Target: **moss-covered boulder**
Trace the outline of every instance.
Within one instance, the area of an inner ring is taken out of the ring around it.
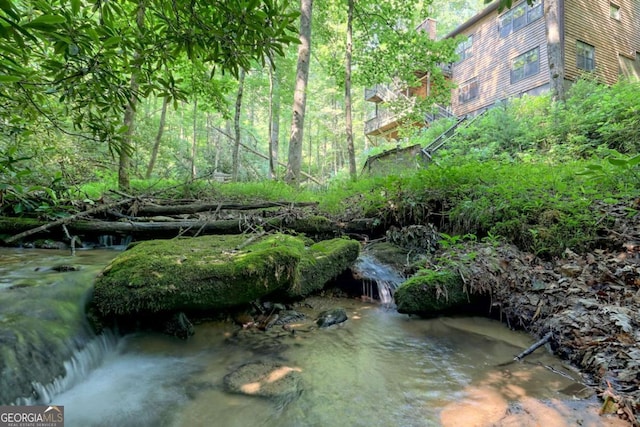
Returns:
[[[459,274],[447,270],[439,271],[423,269],[405,282],[396,290],[394,297],[398,312],[408,314],[415,314],[425,317],[436,316],[443,313],[449,313],[456,308],[467,306],[472,302],[469,295],[465,292],[463,281]]]
[[[38,386],[46,385],[66,375],[65,363],[93,336],[85,318],[84,309],[93,280],[99,269],[88,268],[81,272],[52,273],[44,270],[33,280],[37,283],[32,286],[3,289],[0,293],[0,404],[47,403],[46,397],[38,394]]]
[[[286,290],[289,297],[300,297],[308,295],[323,288],[326,283],[337,276],[349,267],[358,257],[360,248],[360,244],[354,240],[339,238],[319,242],[310,246],[301,259],[299,267],[300,275],[299,280]]]
[[[245,304],[277,291],[290,296],[302,296],[322,287],[326,281],[344,271],[357,258],[359,243],[345,239],[336,239],[318,243],[308,247],[305,239],[283,234],[275,234],[256,238],[238,235],[208,236],[187,239],[159,240],[142,242],[125,251],[108,265],[96,280],[91,314],[97,316],[99,324],[105,319],[162,313],[219,310]]]

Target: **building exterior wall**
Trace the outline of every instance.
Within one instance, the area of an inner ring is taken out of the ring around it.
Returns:
[[[452,91],[452,108],[455,115],[462,116],[489,107],[503,99],[524,94],[548,85],[549,80],[548,63],[546,44],[545,23],[543,17],[538,18],[525,26],[514,31],[505,37],[500,37],[500,15],[497,11],[492,11],[473,25],[463,30],[462,34],[466,36],[473,35],[472,56],[453,65],[453,81],[459,86]],[[511,83],[511,69],[514,58],[538,47],[538,72],[515,83]],[[478,81],[478,95],[475,99],[465,102],[459,102],[460,86],[474,78]],[[525,1],[514,2],[513,8]]]
[[[539,94],[549,89],[551,74],[563,75],[567,82],[574,81],[586,71],[578,67],[577,54],[578,41],[594,47],[595,55],[595,67],[593,71],[604,83],[613,84],[618,80],[621,73],[640,81],[640,0],[554,0],[557,7],[561,52],[554,56],[564,66],[550,72],[546,21],[544,16],[540,16],[505,36],[501,35],[501,18],[510,11],[498,12],[498,0],[444,37],[473,36],[471,47],[451,69],[451,79],[457,86],[451,93],[451,111],[458,117],[479,112],[490,107],[503,100],[525,94]],[[538,47],[538,71],[512,83],[512,71],[514,59]],[[471,92],[466,84],[475,80],[477,87],[472,98],[460,100],[461,91]],[[423,80],[421,87],[414,89],[412,95],[424,97],[427,93],[427,80]],[[619,20],[611,16],[611,6],[619,7]],[[511,12],[527,0],[514,0]],[[425,25],[435,26],[435,22],[427,20]],[[380,134],[367,128],[367,134]],[[545,0],[539,0],[544,11]],[[379,130],[390,132],[387,128]]]
[[[619,78],[621,56],[631,61],[636,61],[640,64],[640,0],[565,0],[565,70],[567,79],[574,80],[585,72],[577,67],[577,57],[576,46],[578,40],[595,47],[595,74],[608,84],[614,84]],[[610,17],[610,8],[612,4],[618,6],[620,11],[620,20]]]

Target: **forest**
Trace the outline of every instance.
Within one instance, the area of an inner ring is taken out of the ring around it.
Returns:
[[[396,249],[379,255],[409,278],[395,297],[399,312],[427,317],[486,302],[472,297],[490,295],[492,314],[510,325],[546,342],[554,353],[575,365],[588,376],[601,401],[601,412],[638,426],[640,341],[638,316],[640,276],[640,82],[623,79],[607,86],[593,73],[584,73],[559,100],[553,92],[504,100],[449,137],[428,162],[393,164],[380,171],[366,170],[368,158],[403,147],[427,147],[456,122],[446,117],[417,128],[413,119],[400,127],[398,140],[365,136],[364,125],[375,108],[364,100],[365,89],[380,84],[420,85],[415,71],[429,74],[435,88],[430,98],[413,102],[410,113],[423,118],[436,103],[445,105],[454,86],[445,76],[443,65],[457,61],[464,38],[442,38],[487,5],[485,0],[358,1],[268,0],[206,1],[0,0],[0,237],[5,247],[72,248],[96,243],[98,235],[127,235],[139,240],[208,235],[242,235],[232,238],[236,249],[250,246],[255,253],[270,245],[253,242],[264,237],[286,242],[290,235],[313,239],[312,250],[322,253],[335,245],[346,260],[355,248],[344,242],[392,243]],[[413,300],[427,285],[437,302],[429,314]],[[415,29],[428,16],[437,20],[437,39]],[[291,257],[304,257],[304,244],[294,241]],[[511,7],[511,0],[500,0],[500,9]],[[394,111],[408,111],[400,101]]]
[[[482,6],[479,1],[422,5],[357,5],[352,14],[352,87],[347,101],[345,78],[347,7],[339,2],[316,4],[313,17],[313,48],[310,53],[304,115],[293,111],[294,98],[299,41],[298,28],[299,5],[288,2],[267,2],[252,14],[260,2],[245,2],[224,10],[197,4],[204,10],[173,9],[164,2],[107,2],[33,2],[28,9],[3,3],[3,53],[0,64],[3,128],[3,170],[17,170],[22,191],[35,184],[56,191],[56,182],[68,189],[92,182],[116,181],[124,191],[136,180],[171,180],[182,182],[211,178],[218,173],[237,182],[270,180],[302,181],[298,175],[305,172],[304,182],[319,185],[353,172],[372,146],[360,131],[367,114],[362,97],[365,86],[388,81],[388,76],[402,73],[409,80],[414,61],[426,69],[453,56],[452,43],[433,43],[411,28],[431,11],[440,10],[441,32],[457,24],[459,9],[470,15]],[[375,52],[370,51],[374,38],[389,40]],[[426,46],[438,54],[428,59],[418,57]],[[352,112],[351,123],[347,126],[345,112],[348,101]],[[264,20],[272,22],[268,31],[262,29]],[[292,117],[300,115],[304,122],[292,123]],[[8,193],[21,193],[16,185]]]

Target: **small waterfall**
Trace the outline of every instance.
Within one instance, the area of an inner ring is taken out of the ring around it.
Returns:
[[[393,295],[398,286],[405,281],[404,277],[391,267],[381,263],[371,256],[365,255],[361,255],[355,263],[354,268],[362,280],[362,291],[365,298],[372,300],[377,299],[383,304],[388,306],[393,303]]]
[[[118,343],[118,337],[112,332],[106,331],[100,335],[95,337],[90,341],[69,360],[64,363],[66,374],[45,385],[38,383],[32,384],[37,397],[31,398],[21,398],[14,404],[21,405],[48,404],[52,402],[57,395],[69,389],[84,380],[89,374],[92,371],[102,364],[106,356],[115,351]]]
[[[132,236],[128,235],[129,236],[123,236],[119,238],[119,243],[117,236],[111,235],[102,235],[98,237],[98,243],[99,247],[110,248],[108,249],[124,250],[130,244],[132,240]]]

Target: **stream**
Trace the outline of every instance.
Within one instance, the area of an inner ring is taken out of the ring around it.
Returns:
[[[295,308],[311,319],[321,310],[344,307],[350,320],[323,330],[311,327],[294,334],[275,327],[268,332],[241,328],[230,322],[210,321],[196,325],[196,334],[187,341],[148,332],[119,337],[110,333],[97,337],[88,336],[65,364],[66,374],[49,384],[37,384],[39,399],[18,402],[64,405],[66,427],[149,426],[186,427],[197,426],[524,426],[623,425],[597,416],[599,404],[594,396],[581,400],[586,388],[580,383],[580,376],[542,348],[520,362],[502,365],[535,341],[524,333],[511,331],[499,322],[483,318],[441,318],[426,320],[398,314],[384,289],[384,304],[364,300],[319,296],[309,298]],[[90,280],[119,252],[111,250],[83,250],[74,258],[64,251],[0,249],[0,291],[6,308],[10,298],[39,299],[51,297],[53,288],[64,289],[63,281]],[[285,402],[227,392],[223,388],[223,377],[244,364],[259,361],[273,361],[299,372],[302,380],[301,393]],[[62,264],[80,265],[80,271],[54,272],[51,267]],[[9,325],[0,321],[0,329]],[[8,294],[19,290],[17,297]]]

